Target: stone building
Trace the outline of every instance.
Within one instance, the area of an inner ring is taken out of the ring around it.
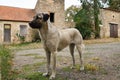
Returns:
[[[38,0],[35,8],[36,13],[43,12],[49,12],[50,14],[50,22],[55,26],[59,28],[64,28],[65,26],[65,17],[64,4],[64,0]]]
[[[100,34],[102,39],[103,38],[107,37],[111,37],[115,38],[120,37],[120,11],[117,11],[106,8],[104,8],[100,10],[100,19],[102,24]]]
[[[32,20],[33,16],[37,13],[42,12],[49,12],[50,14],[50,20],[52,24],[53,25],[58,28],[74,27],[74,23],[65,22],[65,17],[64,4],[64,0],[38,0],[36,4],[35,9],[28,9],[12,7],[4,6],[0,6],[0,44],[7,43],[16,43],[20,42],[20,38],[15,34],[18,34],[25,37],[25,41],[27,41],[28,42],[33,40],[36,34],[34,34],[35,30],[31,29],[28,24],[28,22]],[[100,34],[101,34],[101,38],[108,37],[120,37],[120,11],[115,11],[107,9],[101,9],[100,13],[100,17],[102,24]]]
[[[32,35],[30,34],[31,32],[31,30],[28,24],[28,22],[32,20],[33,16],[35,13],[35,11],[31,9],[18,8],[14,7],[2,6],[0,6],[0,44],[7,43],[16,43],[20,42],[20,37],[17,36],[18,33],[20,36],[24,36],[25,37],[25,41],[31,41]]]
[[[35,32],[35,30],[33,30],[29,27],[28,22],[32,20],[33,16],[37,13],[42,12],[49,12],[50,14],[50,20],[53,25],[59,28],[64,28],[65,26],[65,22],[64,5],[64,0],[38,0],[36,4],[36,5],[35,9],[28,9],[12,7],[4,6],[0,6],[0,44],[5,43],[16,43],[20,42],[20,40],[18,36],[15,35],[18,34],[22,36],[25,36],[25,41],[32,41],[33,37],[34,39],[35,34],[32,32]]]

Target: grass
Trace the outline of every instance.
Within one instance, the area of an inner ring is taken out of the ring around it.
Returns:
[[[100,70],[100,67],[96,65],[92,64],[85,64],[85,68],[84,72],[86,73],[90,72],[89,73],[95,74],[93,73],[96,72]],[[68,66],[69,67],[65,67],[61,70],[69,72],[73,71],[73,69],[72,69]],[[80,71],[80,65],[77,64],[74,69],[75,72],[76,71]]]
[[[47,78],[42,76],[42,73],[36,71],[40,68],[39,67],[45,64],[45,62],[37,63],[29,65],[27,65],[23,66],[22,70],[20,71],[16,70],[12,70],[13,63],[12,60],[12,55],[10,53],[12,52],[9,50],[17,50],[32,49],[36,49],[41,48],[41,44],[40,42],[38,43],[29,43],[15,44],[4,46],[6,47],[0,46],[0,57],[1,55],[0,63],[1,61],[0,67],[2,78],[2,80],[9,80],[7,79],[11,80],[9,79],[14,80],[18,80],[15,78],[20,78],[22,80],[22,79],[33,80],[48,80],[48,76]],[[88,63],[90,64],[86,64],[85,67],[85,71],[83,72],[88,73],[100,72],[102,74],[106,75],[109,73],[106,70],[96,65],[92,64]],[[107,38],[109,39],[105,38],[107,39],[102,39],[88,40],[84,40],[84,43],[87,44],[103,43],[114,42],[119,42],[120,40],[120,38]],[[25,56],[34,56],[35,59],[39,59],[44,57],[42,57],[37,55],[38,54],[31,53],[30,54],[22,55]],[[61,77],[58,75],[57,74],[57,79],[54,80],[70,80],[65,77]],[[66,67],[62,69],[64,71],[71,72],[73,71],[70,67]],[[92,60],[97,61],[101,60],[97,57],[94,58],[92,58]],[[74,70],[79,71],[79,67],[81,66],[77,65],[76,66]],[[98,80],[95,78],[91,78],[91,80]],[[120,66],[118,66],[117,69],[120,70]],[[120,55],[118,54],[117,54],[118,56]],[[94,53],[89,53],[92,54]]]
[[[1,63],[0,65],[1,69],[1,79],[4,80],[14,80],[15,76],[17,76],[16,72],[17,73],[18,72],[12,69],[13,63],[12,59],[13,57],[13,56],[10,50],[2,45],[1,47],[0,45],[0,49]]]
[[[48,80],[48,78],[47,77],[43,77],[42,74],[43,73],[36,72],[35,73],[31,73],[31,74],[25,76],[25,79],[30,80]]]
[[[28,64],[23,66],[20,72],[20,73],[17,78],[30,80],[41,80],[42,75],[40,75],[42,74],[38,72],[39,67],[45,64],[45,62],[38,62],[40,63]],[[42,79],[45,80],[47,79]],[[39,79],[39,78],[40,78],[41,79]]]
[[[41,42],[24,42],[26,43],[16,44],[7,45],[8,48],[14,50],[18,50],[31,49],[37,49],[42,47],[42,46]],[[104,38],[102,39],[96,39],[88,40],[84,40],[85,45],[86,44],[90,44],[103,43],[117,42],[120,42],[120,38]]]
[[[28,53],[30,54],[25,54],[20,56],[33,56],[35,60],[36,59],[42,59],[46,57],[40,56],[40,54],[32,53]]]
[[[38,72],[39,67],[45,64],[45,62],[40,62],[42,63],[38,63],[26,65],[23,66],[21,72],[18,76],[18,78],[17,76],[18,80],[20,79],[23,80],[21,79],[32,80],[48,80],[49,79],[49,75],[48,77],[44,77],[42,76],[42,72]],[[55,80],[69,80],[66,78],[62,78],[64,77],[57,76]]]
[[[41,46],[41,42],[24,42],[26,43],[16,44],[7,45],[8,48],[12,50],[18,50],[31,49],[36,49],[41,48],[42,44]]]
[[[103,38],[101,39],[97,39],[85,40],[84,41],[85,44],[90,44],[103,43],[107,43],[116,42],[120,42],[120,38]]]

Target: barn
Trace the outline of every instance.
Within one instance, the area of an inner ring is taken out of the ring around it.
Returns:
[[[101,29],[100,34],[101,38],[106,38],[111,37],[112,38],[116,38],[120,37],[120,11],[114,10],[112,10],[108,8],[102,8],[104,9],[100,9],[100,16],[99,16],[101,23],[101,27],[100,25]]]
[[[15,34],[20,34],[18,35],[23,36],[25,37],[25,41],[28,42],[32,41],[35,35],[35,33],[34,35],[35,30],[33,30],[29,27],[28,22],[32,20],[33,16],[37,13],[42,12],[49,12],[50,14],[50,20],[53,25],[58,27],[59,28],[64,28],[65,26],[65,22],[64,5],[64,0],[38,0],[34,9],[27,9],[14,7],[4,6],[0,6],[0,44],[7,43],[19,43],[20,41],[19,37]]]

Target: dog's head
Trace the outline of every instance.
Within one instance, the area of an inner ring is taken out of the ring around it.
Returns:
[[[30,22],[29,23],[29,24],[31,28],[40,29],[42,27],[43,23],[45,23],[49,18],[49,14],[39,13],[38,14],[34,16],[32,21]]]

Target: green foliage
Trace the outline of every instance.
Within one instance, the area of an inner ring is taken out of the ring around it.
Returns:
[[[37,73],[32,73],[26,76],[25,78],[28,80],[48,80],[48,78],[42,76],[42,73],[36,72]]]
[[[25,42],[25,36],[21,36],[20,34],[16,33],[16,35],[22,43]]]
[[[73,22],[74,17],[77,13],[80,9],[81,11],[81,7],[73,6],[73,5],[69,7],[65,12],[65,20],[71,22]]]
[[[100,5],[98,0],[94,0],[94,6],[93,4],[94,14],[94,19],[95,31],[95,38],[99,38],[100,37],[100,33],[99,20],[98,16],[99,14],[99,9]]]
[[[109,8],[115,10],[120,11],[120,0],[108,0],[108,2]]]
[[[83,8],[84,9],[82,9],[75,15],[74,20],[76,24],[76,28],[80,31],[83,37],[83,39],[87,39],[91,38],[91,34],[93,33],[93,23],[92,22],[93,20],[92,15],[93,17],[93,12],[91,6],[90,8],[90,4],[86,3],[84,3],[82,4]]]
[[[1,66],[0,64],[1,70],[1,79],[4,80],[13,80],[12,77],[13,77],[12,74],[13,73],[12,68],[12,58],[11,51],[3,46],[0,46],[0,50],[1,62]]]
[[[99,38],[100,36],[100,27],[99,26],[100,22],[98,17],[99,13],[99,8],[102,7],[101,2],[100,1],[102,0],[80,0],[82,4],[82,10],[80,10],[77,14],[74,19],[76,23],[76,27],[81,33],[82,34],[84,39],[89,39],[93,33],[95,34],[95,38]]]

